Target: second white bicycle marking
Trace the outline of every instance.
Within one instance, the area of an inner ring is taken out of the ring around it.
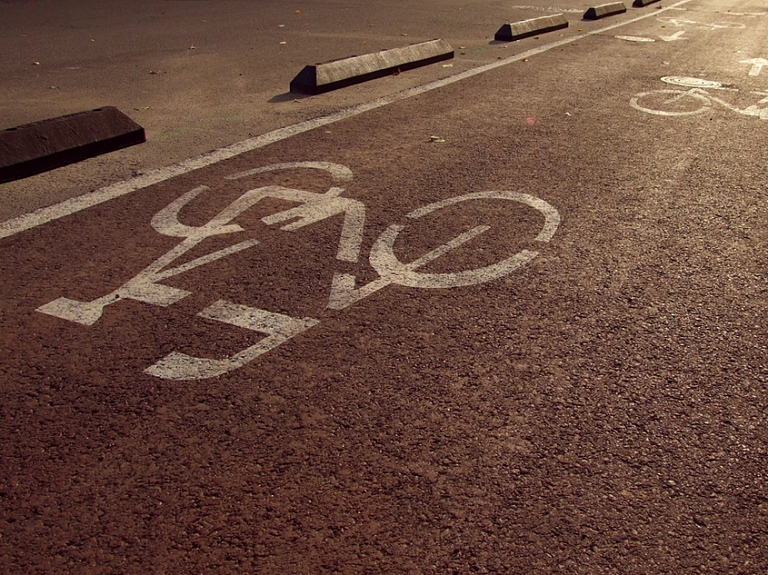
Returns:
[[[768,121],[768,106],[759,106],[763,104],[768,104],[768,93],[759,91],[749,92],[762,98],[755,104],[750,105],[745,108],[740,108],[719,97],[707,92],[713,90],[732,92],[740,92],[737,88],[726,86],[720,82],[687,77],[667,76],[660,79],[665,83],[689,88],[688,90],[664,89],[642,92],[634,95],[630,100],[630,106],[639,111],[650,114],[664,116],[688,116],[702,113],[710,109],[714,103],[740,115],[756,117]],[[677,109],[658,109],[664,106],[671,107],[684,101],[689,102],[689,106],[694,105],[692,109],[681,107]],[[656,101],[657,107],[652,107],[641,100],[656,97],[663,97],[661,101]]]

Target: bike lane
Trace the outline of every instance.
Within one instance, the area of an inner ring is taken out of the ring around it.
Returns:
[[[709,60],[711,37],[693,38],[685,49],[625,42],[606,33],[433,92],[296,136],[2,239],[4,537],[13,550],[3,555],[9,569],[115,572],[188,572],[203,570],[273,572],[603,572],[759,572],[764,566],[765,512],[761,497],[765,394],[763,221],[764,133],[760,118],[713,112],[693,117],[656,117],[631,108],[630,99],[675,65],[700,71]],[[266,333],[287,340],[213,378],[163,377],[162,360],[173,355],[222,359],[261,344]],[[464,275],[504,262],[498,273]],[[87,311],[60,301],[95,302]],[[149,268],[149,281],[129,283]]]

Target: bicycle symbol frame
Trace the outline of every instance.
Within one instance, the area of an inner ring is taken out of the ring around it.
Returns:
[[[152,227],[162,235],[183,238],[181,242],[117,289],[97,299],[85,302],[60,297],[37,308],[38,312],[87,326],[96,323],[102,316],[106,307],[125,299],[161,306],[169,306],[188,296],[192,292],[158,283],[174,276],[258,245],[259,241],[254,239],[243,241],[175,266],[174,262],[209,237],[245,231],[233,220],[262,199],[273,198],[295,202],[298,206],[261,218],[266,225],[282,224],[280,230],[293,231],[343,213],[344,219],[336,258],[341,261],[358,262],[365,223],[365,206],[361,201],[341,196],[345,189],[334,185],[325,194],[275,186],[266,186],[246,191],[203,226],[187,226],[179,221],[179,211],[208,188],[203,186],[192,189],[158,212],[151,220]],[[535,258],[539,252],[524,250],[496,263],[480,268],[451,273],[431,274],[418,271],[423,266],[489,230],[490,226],[476,226],[410,263],[400,262],[393,250],[396,239],[407,224],[393,224],[382,233],[371,248],[369,262],[380,278],[357,288],[355,275],[336,272],[333,277],[327,309],[341,310],[391,284],[422,288],[449,288],[484,283],[506,275]],[[319,319],[308,317],[299,318],[219,299],[196,315],[260,333],[266,336],[255,344],[223,359],[195,357],[175,350],[147,368],[144,373],[164,379],[181,380],[203,379],[222,375],[237,369],[319,323]],[[456,196],[421,207],[407,214],[405,219],[412,221],[461,202],[486,199],[518,202],[539,212],[545,220],[535,242],[548,243],[559,226],[560,217],[556,209],[542,199],[526,194],[509,191],[485,191]],[[352,181],[353,176],[349,168],[338,164],[308,161],[269,165],[227,176],[226,180],[235,180],[258,174],[289,169],[304,168],[328,171],[336,184]]]

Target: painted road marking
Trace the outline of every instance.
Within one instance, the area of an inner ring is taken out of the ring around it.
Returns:
[[[223,359],[199,358],[179,352],[172,352],[145,370],[147,374],[163,379],[180,380],[204,379],[221,375],[239,368],[302,332],[317,324],[320,320],[309,318],[296,318],[223,300],[219,300],[198,314],[201,317],[225,323],[246,329],[267,334],[266,338],[234,355]]]
[[[281,230],[292,231],[339,213],[344,213],[344,219],[337,259],[354,263],[358,261],[360,246],[362,242],[365,219],[365,206],[356,200],[338,197],[345,189],[333,186],[326,194],[317,194],[283,188],[279,195],[270,197],[295,201],[305,204],[261,219],[265,224],[270,225],[286,221],[294,220],[280,228]],[[224,177],[229,180],[241,179],[256,174],[287,169],[306,168],[320,169],[329,171],[337,182],[351,181],[353,177],[351,170],[345,166],[326,162],[289,162],[250,170]]]
[[[651,38],[634,36],[614,36],[618,39],[633,42],[648,43],[652,43],[656,41]]]
[[[357,200],[338,197],[345,189],[333,186],[324,194],[273,186],[267,186],[247,191],[225,208],[205,225],[194,227],[180,223],[178,217],[179,211],[209,187],[200,185],[173,201],[152,218],[151,225],[159,233],[168,236],[185,238],[182,242],[151,264],[132,279],[107,295],[86,303],[62,297],[39,307],[36,311],[85,325],[92,325],[99,320],[105,307],[127,298],[160,306],[168,306],[188,296],[191,292],[159,284],[159,282],[259,244],[259,240],[248,240],[197,258],[180,266],[167,268],[175,261],[209,237],[245,231],[241,226],[230,222],[264,198],[283,199],[303,204],[261,219],[267,225],[291,221],[282,230],[293,231],[341,213],[346,215],[337,259],[356,263],[362,241],[365,206]],[[225,179],[240,179],[254,174],[294,168],[322,169],[330,172],[337,181],[350,181],[353,173],[346,167],[325,162],[294,162],[273,165],[232,175]]]
[[[686,32],[683,30],[681,30],[672,35],[668,36],[659,36],[662,41],[669,42],[686,40],[688,39],[682,37]]]
[[[617,35],[616,38],[626,41],[642,43],[651,43],[655,42],[655,39],[646,37]],[[687,40],[687,38],[681,38],[686,33],[683,29],[670,36],[665,36],[659,35],[659,38],[663,41],[668,42],[684,40]]]
[[[61,297],[37,308],[38,312],[87,326],[92,325],[101,318],[106,307],[124,299],[129,299],[160,306],[169,306],[190,295],[188,291],[164,285],[158,282],[260,244],[256,239],[244,241],[197,258],[176,267],[168,266],[208,237],[245,231],[232,221],[262,199],[275,198],[298,202],[300,206],[261,218],[267,225],[290,222],[280,228],[290,232],[344,213],[345,220],[336,259],[354,262],[358,260],[365,218],[365,206],[360,201],[341,197],[344,188],[333,186],[325,194],[274,186],[266,186],[246,191],[203,226],[186,226],[179,221],[179,212],[209,187],[199,186],[183,195],[155,214],[151,221],[152,227],[162,235],[183,238],[182,242],[117,289],[95,300],[83,302]],[[401,263],[394,253],[394,243],[405,225],[392,225],[385,230],[372,246],[369,261],[380,277],[356,290],[354,275],[337,273],[333,277],[327,309],[341,310],[391,284],[422,288],[449,288],[484,283],[505,276],[537,256],[539,252],[524,250],[495,264],[476,269],[440,274],[420,273],[419,269],[489,230],[489,226],[474,227],[407,264]],[[145,373],[160,378],[178,380],[202,379],[221,375],[239,368],[320,322],[317,318],[298,318],[219,299],[197,316],[265,334],[264,339],[224,359],[202,358],[174,351],[146,369]],[[489,191],[456,196],[421,207],[406,215],[406,220],[415,220],[461,202],[480,200],[501,200],[518,202],[536,210],[543,216],[542,229],[533,241],[548,243],[559,226],[560,217],[556,209],[546,202],[531,195],[508,191]],[[293,162],[272,165],[227,176],[228,180],[243,179],[255,174],[294,168],[320,169],[330,172],[337,183],[351,180],[352,172],[344,166],[325,162]]]
[[[451,288],[488,282],[508,274],[536,257],[538,252],[524,250],[500,262],[486,267],[458,272],[437,274],[420,273],[416,270],[488,230],[488,226],[479,226],[464,233],[409,264],[402,264],[395,255],[393,249],[395,241],[406,225],[392,225],[378,238],[371,250],[369,262],[381,277],[355,290],[356,277],[352,275],[337,272],[334,276],[328,308],[341,310],[391,284],[422,288]],[[408,214],[406,218],[414,220],[446,207],[466,201],[486,199],[510,200],[524,204],[540,212],[544,218],[542,230],[534,241],[546,243],[550,240],[559,225],[560,217],[557,211],[548,203],[531,195],[508,191],[488,191],[453,197],[422,207]]]
[[[672,25],[676,27],[691,26],[705,28],[710,30],[723,29],[745,29],[746,25],[742,23],[723,22],[717,23],[703,23],[683,18],[665,17],[659,17],[658,20],[663,23]]]
[[[739,63],[746,64],[751,64],[751,68],[749,72],[749,76],[755,77],[759,76],[762,69],[765,65],[768,65],[768,60],[761,58],[754,58],[752,59],[744,60]]]
[[[713,81],[690,77],[669,76],[661,77],[661,81],[669,84],[693,88],[728,90],[732,90],[739,91],[732,88],[725,87],[721,82]]]
[[[206,167],[242,154],[339,121],[467,79],[494,69],[520,61],[593,35],[598,35],[648,18],[655,17],[660,13],[674,9],[692,0],[681,0],[671,6],[640,16],[567,38],[436,81],[364,103],[338,112],[292,125],[162,168],[152,170],[144,174],[32,212],[0,223],[0,239],[5,238],[139,190],[184,174]]]
[[[517,5],[515,6],[511,6],[511,8],[532,10],[539,11],[545,11],[568,13],[577,13],[581,14],[583,11],[582,9],[578,9],[559,7],[543,7],[537,6]]]
[[[695,78],[670,76],[661,78],[665,83],[689,87],[689,90],[671,90],[667,89],[644,92],[637,94],[630,99],[630,105],[637,110],[655,115],[670,116],[682,116],[702,113],[710,109],[713,102],[741,115],[757,117],[764,120],[768,120],[768,107],[761,107],[757,104],[768,104],[768,93],[756,91],[750,93],[763,97],[756,105],[751,105],[743,109],[737,107],[720,98],[711,95],[707,90],[738,91],[738,89],[726,87],[722,83]]]

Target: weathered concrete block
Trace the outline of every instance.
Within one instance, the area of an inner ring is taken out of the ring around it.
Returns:
[[[504,24],[496,33],[494,39],[497,41],[513,41],[543,33],[549,32],[568,27],[568,22],[563,14],[555,14],[557,15],[547,16],[511,23]]]
[[[307,66],[290,82],[290,91],[314,95],[385,76],[399,70],[404,71],[455,57],[454,52],[448,43],[441,39],[430,41],[399,48]]]
[[[144,129],[114,107],[105,107],[94,110],[63,116],[0,131],[0,183],[16,180],[146,141]]]
[[[656,2],[659,2],[661,0],[634,0],[633,5],[633,7],[640,8]]]
[[[589,20],[594,20],[617,14],[626,12],[627,10],[623,2],[615,2],[601,5],[589,8],[584,14],[583,18]]]

